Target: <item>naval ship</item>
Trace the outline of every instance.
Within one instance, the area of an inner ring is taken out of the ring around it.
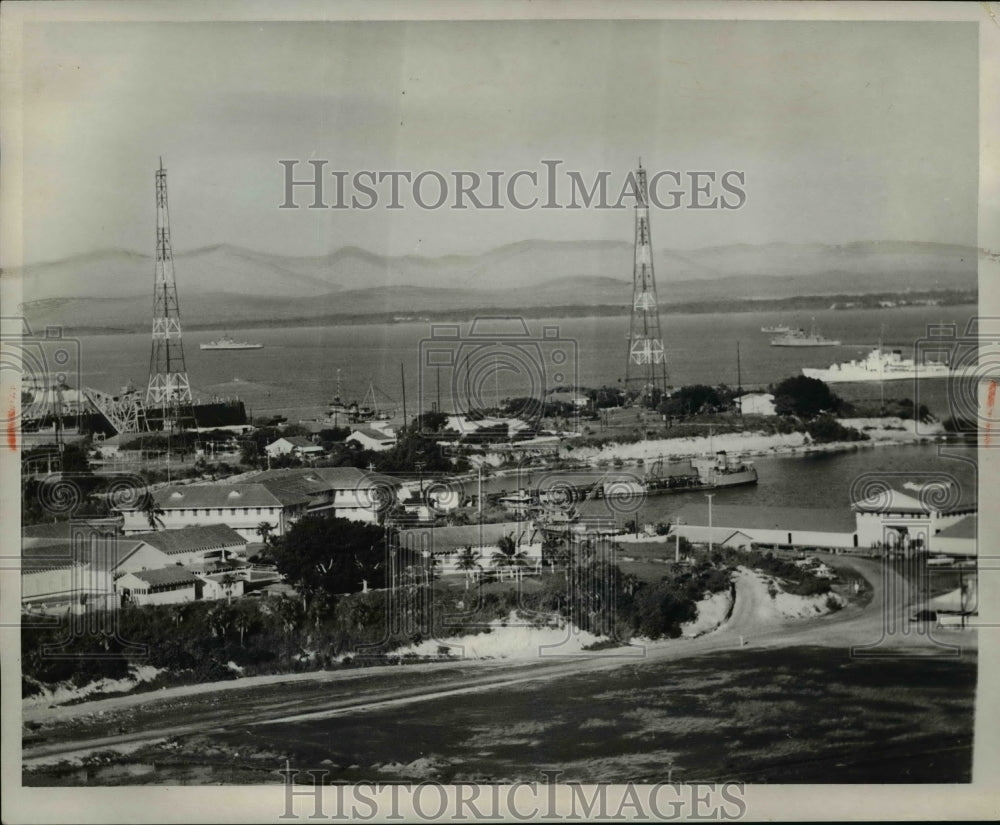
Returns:
[[[885,350],[876,345],[865,358],[832,364],[828,369],[802,368],[802,375],[829,383],[867,382],[921,378],[931,378],[948,377],[953,371],[947,363],[918,363],[911,359],[903,357],[901,349]]]

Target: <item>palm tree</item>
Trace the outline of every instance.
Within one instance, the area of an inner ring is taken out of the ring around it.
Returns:
[[[165,511],[157,504],[152,494],[147,492],[141,502],[138,509],[146,518],[152,531],[163,527],[164,523],[161,517],[165,515]]]
[[[233,585],[240,579],[231,572],[227,572],[221,577],[220,582],[223,586],[225,592],[227,596],[227,604],[231,604],[232,600],[232,595]]]
[[[461,550],[458,556],[456,563],[457,568],[465,572],[466,576],[465,590],[469,590],[469,586],[474,570],[479,566],[478,563],[481,558],[481,553],[472,549],[471,545],[468,545]]]
[[[260,536],[262,541],[266,546],[267,542],[271,532],[276,528],[267,521],[262,521],[255,527],[255,532]]]

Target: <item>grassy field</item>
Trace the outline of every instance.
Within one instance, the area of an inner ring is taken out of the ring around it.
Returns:
[[[26,785],[277,782],[286,757],[294,768],[327,770],[327,782],[422,780],[500,782],[541,779],[540,770],[560,770],[564,781],[652,782],[666,779],[666,765],[675,765],[674,778],[683,781],[742,781],[758,783],[914,783],[971,781],[976,662],[974,652],[954,661],[927,657],[856,661],[835,647],[795,647],[771,650],[742,649],[643,666],[630,665],[502,690],[436,698],[418,703],[306,722],[243,726],[170,740],[123,757],[94,757],[83,767],[47,767],[24,773]],[[239,713],[239,696],[225,698],[226,716]],[[425,676],[401,670],[402,683]]]

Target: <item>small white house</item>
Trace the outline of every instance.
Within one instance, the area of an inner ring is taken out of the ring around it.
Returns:
[[[396,443],[396,436],[390,431],[368,427],[361,427],[353,431],[347,438],[345,442],[352,442],[358,444],[362,449],[376,451],[384,451],[392,448]]]
[[[190,571],[178,566],[160,569],[139,571],[127,573],[116,580],[115,589],[123,605],[175,604],[194,601],[202,598],[204,584],[203,580]]]
[[[301,436],[285,436],[278,439],[266,446],[265,451],[269,457],[273,458],[284,455],[290,455],[303,458],[317,457],[324,454],[324,449],[320,446],[315,444],[305,437]]]
[[[737,399],[737,403],[742,413],[746,415],[751,415],[774,416],[776,413],[774,401],[774,395],[770,393],[747,393]]]

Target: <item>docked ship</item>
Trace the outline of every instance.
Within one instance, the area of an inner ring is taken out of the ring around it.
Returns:
[[[263,343],[254,343],[243,341],[236,341],[226,334],[218,340],[200,344],[200,350],[254,350],[263,348]]]
[[[786,325],[774,325],[772,326],[761,326],[761,332],[764,333],[781,334],[788,333],[792,331],[790,327]]]
[[[730,459],[723,450],[712,458],[692,459],[687,463],[668,464],[665,468],[661,459],[655,462],[646,478],[640,482],[612,481],[604,484],[604,497],[629,496],[637,494],[654,495],[687,492],[696,492],[730,487],[756,484],[758,480],[757,470],[752,463]]]
[[[939,378],[948,376],[953,372],[948,364],[935,362],[921,364],[911,359],[903,357],[901,350],[884,350],[876,345],[865,358],[832,364],[828,369],[810,368],[802,368],[802,375],[829,383],[866,382],[923,378]]]
[[[788,332],[770,340],[770,346],[787,347],[816,347],[839,346],[842,342],[838,340],[827,339],[812,329],[808,332],[800,328]]]

